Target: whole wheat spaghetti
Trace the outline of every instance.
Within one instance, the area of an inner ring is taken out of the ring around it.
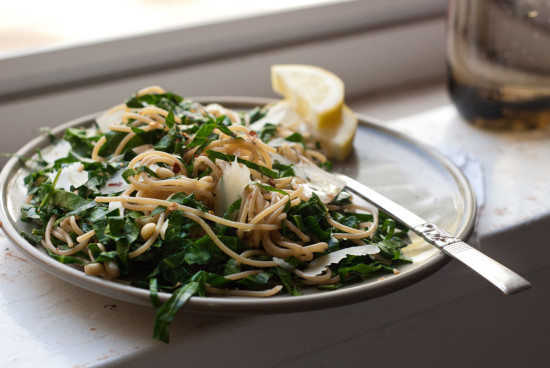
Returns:
[[[326,170],[331,165],[303,121],[277,121],[271,113],[273,104],[250,110],[239,110],[217,104],[203,105],[154,86],[139,91],[98,118],[96,127],[67,129],[63,138],[70,144],[70,151],[58,161],[44,162],[26,178],[30,196],[22,211],[22,219],[36,224],[36,230],[26,237],[60,261],[80,268],[91,277],[97,276],[149,289],[153,298],[159,292],[171,293],[175,304],[181,306],[190,296],[249,297],[274,297],[281,294],[300,295],[303,288],[335,289],[363,279],[378,271],[393,272],[395,263],[406,261],[400,252],[402,232],[392,220],[379,216],[377,210],[364,203],[357,203]],[[359,247],[366,249],[359,255],[341,256],[346,249]],[[158,316],[175,313],[168,303],[159,309]],[[330,257],[336,250],[340,255],[336,262]]]

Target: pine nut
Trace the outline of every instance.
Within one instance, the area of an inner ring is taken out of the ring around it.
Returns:
[[[154,233],[155,232],[157,227],[156,224],[152,223],[146,223],[141,229],[140,233],[142,238],[145,240],[149,239]]]
[[[107,273],[111,276],[113,277],[117,277],[120,276],[120,271],[118,266],[115,262],[111,261],[105,261],[104,264],[104,268],[106,272]]]
[[[99,263],[91,263],[84,266],[84,270],[87,275],[94,276],[98,276],[103,274],[105,270],[104,269],[103,264]]]

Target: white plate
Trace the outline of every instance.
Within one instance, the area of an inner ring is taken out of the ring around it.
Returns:
[[[359,115],[360,123],[354,143],[354,151],[345,163],[335,165],[334,171],[344,173],[361,181],[458,237],[466,240],[472,233],[476,216],[475,196],[466,178],[449,160],[435,151],[413,140],[386,128],[368,118]],[[346,304],[380,296],[410,285],[428,276],[444,265],[449,258],[414,234],[411,244],[404,248],[405,254],[413,259],[413,263],[401,266],[397,275],[382,275],[378,278],[332,291],[307,290],[304,295],[294,297],[283,295],[263,299],[240,297],[192,297],[182,308],[187,311],[222,313],[260,313],[283,312],[317,309]],[[148,291],[116,282],[88,276],[76,268],[60,263],[49,257],[41,247],[33,247],[20,234],[20,230],[29,229],[30,225],[20,221],[20,208],[26,197],[23,179],[28,173],[17,158],[11,158],[0,174],[0,219],[4,231],[17,247],[31,260],[52,274],[71,283],[98,293],[118,299],[144,305],[151,305]],[[246,109],[263,105],[271,101],[266,99],[235,97],[194,98],[198,102],[215,102],[229,107]],[[42,136],[30,142],[17,152],[18,157],[31,157],[38,148],[44,149],[50,145],[48,136]],[[71,126],[90,126],[96,114],[74,120],[53,130],[53,134],[61,136],[64,130]],[[162,292],[159,299],[166,300],[170,295]]]

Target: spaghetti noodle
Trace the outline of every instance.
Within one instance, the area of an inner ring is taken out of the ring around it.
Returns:
[[[330,163],[299,121],[270,121],[270,105],[251,111],[237,111],[217,104],[201,105],[154,86],[139,91],[124,104],[117,105],[98,119],[99,129],[69,129],[63,138],[71,143],[71,151],[68,155],[33,172],[27,179],[29,198],[22,211],[22,220],[35,222],[39,228],[28,238],[43,246],[53,257],[63,262],[75,264],[91,276],[122,279],[156,293],[158,288],[178,298],[201,295],[268,297],[285,292],[296,296],[302,287],[337,288],[353,281],[359,281],[374,271],[392,271],[396,262],[406,261],[399,251],[404,244],[394,222],[381,216],[371,206],[353,204],[351,196],[336,186],[320,167],[328,167]],[[329,262],[316,274],[307,271],[309,262],[334,251],[376,243],[380,248],[363,256],[350,256],[334,265]],[[78,183],[68,170],[79,170]],[[67,164],[82,161],[78,167]],[[60,180],[70,181],[61,185]]]

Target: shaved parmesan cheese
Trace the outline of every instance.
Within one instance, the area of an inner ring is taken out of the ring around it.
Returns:
[[[249,126],[251,130],[260,131],[264,128],[266,124],[273,124],[277,125],[281,123],[287,123],[296,125],[300,125],[305,122],[304,119],[297,114],[288,101],[280,101],[271,106],[264,117],[256,121]]]
[[[235,158],[235,161],[229,164],[224,167],[222,176],[217,185],[216,189],[215,212],[218,216],[222,216],[229,208],[233,202],[240,198],[241,198],[243,191],[250,181],[250,169],[244,165],[240,165]]]
[[[47,150],[43,150],[41,153],[42,159],[51,165],[58,159],[62,157],[66,157],[69,153],[71,149],[71,146],[69,142],[65,140],[59,140],[55,146],[51,149]]]
[[[365,245],[342,249],[328,254],[318,258],[314,260],[310,263],[308,267],[303,273],[306,277],[311,277],[322,274],[331,264],[336,264],[349,255],[362,256],[379,253],[379,249],[376,245],[372,244],[367,244]]]
[[[123,191],[128,188],[130,184],[126,182],[122,176],[124,169],[121,169],[114,173],[114,174],[111,178],[106,181],[104,185],[99,191],[103,194],[112,194],[117,193]]]
[[[303,194],[309,198],[315,193],[323,203],[328,203],[338,195],[345,187],[345,182],[338,177],[314,165],[305,163],[294,163],[282,155],[275,153],[270,153],[271,159],[285,165],[293,164],[295,176],[306,181],[306,183],[297,183],[294,185],[304,187]]]
[[[109,202],[108,207],[108,211],[110,212],[116,210],[114,209],[119,209],[120,216],[124,214],[124,208],[122,202],[118,202],[112,201],[114,202]]]
[[[307,181],[306,183],[296,185],[304,187],[304,194],[309,197],[311,197],[312,193],[315,193],[323,203],[328,203],[338,195],[345,188],[345,182],[339,178],[320,168],[314,165],[310,165],[302,163],[294,164],[294,171],[296,176]]]
[[[63,189],[66,191],[70,191],[72,185],[74,188],[78,188],[83,185],[88,181],[88,175],[87,171],[83,170],[83,165],[78,162],[62,167],[58,178],[55,187],[57,189]],[[59,172],[53,172],[48,175],[53,182]]]
[[[106,113],[96,118],[96,122],[100,131],[104,133],[109,132],[109,126],[112,125],[120,124],[122,120],[122,117],[125,112],[124,110],[118,110],[111,113]]]
[[[86,137],[92,137],[98,134],[98,129],[94,126],[91,127],[86,129]]]
[[[278,266],[287,271],[292,271],[295,267],[288,263],[282,259],[277,257],[273,257],[272,259]]]
[[[78,152],[71,151],[71,154],[81,162],[90,163],[96,162],[93,159],[82,156],[77,153]]]

